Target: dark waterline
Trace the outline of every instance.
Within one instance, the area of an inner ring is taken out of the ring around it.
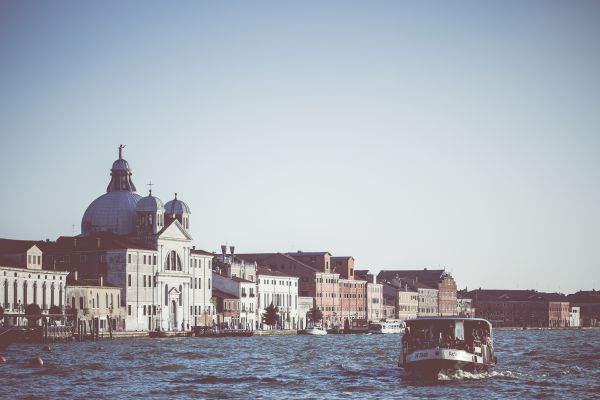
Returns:
[[[92,398],[105,399],[128,398],[396,398],[408,396],[412,398],[599,398],[600,394],[600,330],[580,330],[576,331],[496,331],[495,344],[500,364],[492,374],[459,373],[436,382],[425,382],[407,378],[397,365],[400,335],[346,335],[232,338],[143,339],[61,344],[52,345],[52,353],[43,353],[41,345],[12,346],[0,352],[10,360],[0,366],[0,398]],[[44,367],[30,367],[27,361],[40,355],[45,361]]]

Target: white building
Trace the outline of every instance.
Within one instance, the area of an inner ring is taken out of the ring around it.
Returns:
[[[97,318],[99,322],[99,332],[116,331],[124,329],[125,315],[125,307],[120,307],[120,301],[121,289],[116,286],[104,283],[102,274],[98,279],[79,279],[77,271],[73,271],[67,278],[66,298],[71,310],[77,310],[77,316],[80,320],[89,321]]]
[[[46,315],[51,307],[56,306],[62,309],[66,302],[66,277],[69,272],[51,269],[44,262],[47,258],[42,250],[46,247],[46,243],[21,240],[0,239],[0,304],[6,314],[24,314],[26,306],[30,304],[37,304]],[[18,323],[19,318],[5,318],[8,324]]]
[[[298,330],[305,330],[308,326],[308,320],[307,316],[308,312],[312,309],[315,301],[313,297],[298,297]]]
[[[56,243],[56,260],[70,270],[77,268],[82,279],[103,275],[105,283],[121,288],[121,305],[126,309],[125,330],[187,330],[198,324],[212,324],[214,309],[211,303],[212,254],[193,248],[190,232],[190,207],[176,197],[165,204],[150,191],[148,196],[142,197],[137,194],[128,162],[122,158],[123,145],[119,147],[119,157],[112,165],[110,182],[105,193],[92,202],[84,213],[81,225],[82,235],[74,237],[60,237]]]
[[[213,279],[214,289],[232,296],[230,300],[239,299],[239,325],[233,328],[252,330],[256,329],[257,325],[256,310],[256,283],[248,280],[237,277],[230,277],[222,276],[213,271],[212,275]]]
[[[271,327],[262,324],[262,315],[266,312],[266,308],[271,304],[278,307],[279,311],[279,316],[278,327],[282,329],[299,329],[298,282],[299,277],[290,276],[278,271],[274,271],[265,267],[259,266],[257,274],[258,300],[257,308],[258,312],[257,318],[261,329],[270,329]]]
[[[580,327],[581,325],[580,312],[580,307],[578,306],[571,306],[570,311],[570,313],[569,326],[574,327]]]
[[[424,317],[439,316],[438,303],[438,289],[424,283],[417,282],[413,284],[413,287],[417,289],[418,295],[418,317]]]

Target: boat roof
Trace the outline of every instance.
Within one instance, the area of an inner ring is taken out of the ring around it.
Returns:
[[[491,327],[493,325],[487,320],[482,318],[460,317],[446,316],[448,317],[423,317],[411,319],[405,321],[407,324],[410,323],[422,321],[459,321],[475,321],[484,322]]]

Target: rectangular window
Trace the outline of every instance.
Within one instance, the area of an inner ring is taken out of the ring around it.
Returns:
[[[211,281],[209,277],[208,280],[208,289],[211,289]]]
[[[131,263],[132,261],[132,255],[130,254],[128,254],[128,263]]]
[[[131,316],[131,305],[128,305],[127,308],[128,312],[127,310],[129,316]]]
[[[143,275],[143,287],[146,287],[146,275]]]
[[[128,286],[131,287],[131,274],[128,274]]]
[[[155,254],[153,257],[153,264],[156,265],[157,265],[157,258]]]

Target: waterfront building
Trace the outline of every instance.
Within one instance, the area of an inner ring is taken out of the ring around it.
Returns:
[[[366,303],[367,321],[379,321],[385,317],[383,309],[384,302],[383,301],[383,288],[381,284],[377,282],[377,278],[367,270],[355,270],[355,276],[367,282],[366,285]]]
[[[573,294],[568,295],[567,298],[572,305],[580,308],[580,322],[581,326],[590,327],[595,327],[600,326],[600,291],[596,290],[592,290],[588,291],[579,291]]]
[[[572,327],[580,327],[581,325],[580,312],[580,307],[578,306],[572,306],[570,307],[569,320],[569,326]]]
[[[395,298],[391,299],[387,297],[386,299],[385,294],[383,299],[384,303],[382,307],[382,319],[385,320],[395,320],[396,318]],[[382,292],[383,290],[383,286],[385,285],[382,285]]]
[[[249,281],[256,282],[257,270],[257,263],[247,261],[239,257],[234,254],[235,246],[229,246],[230,254],[227,254],[227,246],[222,244],[221,249],[222,253],[219,255],[215,254],[213,260],[214,269],[216,269],[221,276],[232,277],[238,277]]]
[[[340,303],[340,312],[341,318],[345,325],[352,326],[352,320],[367,320],[367,281],[355,278],[354,263],[354,258],[350,256],[343,256],[341,257],[329,257],[333,272],[340,273],[339,283]],[[329,255],[327,252],[320,254]]]
[[[429,286],[438,290],[438,305],[437,307],[439,316],[453,316],[457,314],[457,288],[456,283],[451,274],[443,270],[432,270],[425,268],[421,270],[382,270],[378,276],[378,281],[385,281],[392,284],[396,280],[401,280],[406,283],[424,284]]]
[[[214,314],[214,307],[210,304],[213,254],[195,249],[191,244],[192,238],[189,232],[191,212],[189,206],[175,195],[173,199],[165,204],[150,191],[145,198],[137,194],[129,164],[122,156],[123,146],[119,146],[119,157],[112,165],[109,183],[105,193],[93,201],[87,208],[82,218],[81,235],[72,237],[61,237],[54,243],[50,243],[54,260],[58,266],[70,271],[77,269],[81,279],[96,278],[102,274],[105,285],[113,285],[121,288],[120,305],[126,309],[125,330],[189,330],[193,325],[210,323]]]
[[[257,275],[257,309],[258,311],[257,320],[261,329],[270,329],[271,327],[262,324],[262,315],[266,312],[266,308],[272,304],[278,307],[279,311],[279,316],[278,327],[282,329],[298,329],[299,322],[298,289],[298,277],[290,275],[261,266],[259,265]]]
[[[299,296],[306,297],[314,297],[316,306],[323,312],[323,324],[328,327],[338,327],[342,326],[339,284],[339,278],[340,274],[331,272],[329,253],[305,253],[314,255],[308,256],[308,261],[314,265],[309,265],[303,262],[299,258],[293,257],[296,253],[285,254],[281,253],[254,253],[252,254],[240,254],[239,256],[248,261],[253,261],[274,271],[278,271],[299,278],[298,285]],[[318,269],[321,265],[326,271]]]
[[[395,305],[394,306],[395,313],[394,318],[404,320],[416,318],[418,313],[419,297],[418,291],[407,283],[396,280],[393,284],[389,282],[385,281],[382,282],[383,286],[383,293],[386,303]]]
[[[216,319],[217,325],[221,328],[239,329],[242,324],[240,311],[241,309],[241,300],[239,296],[234,294],[224,292],[218,289],[213,289],[212,294],[215,300],[216,306]]]
[[[79,279],[78,272],[79,271],[75,270],[67,276],[66,297],[68,305],[67,313],[76,315],[79,320],[90,321],[94,319],[98,319],[99,323],[98,327],[100,332],[113,331],[120,331],[124,329],[125,325],[125,307],[120,306],[121,289],[117,286],[109,284],[105,284],[102,274],[96,279]]]
[[[229,326],[233,328],[248,330],[254,330],[258,325],[256,312],[257,308],[256,303],[256,283],[239,277],[229,277],[220,275],[218,271],[213,270],[212,275],[214,288],[220,292],[230,296],[228,299],[222,298],[223,301],[228,300],[239,299],[239,310],[234,310],[239,312],[239,320],[234,321],[234,325]]]
[[[314,297],[306,297],[298,296],[298,329],[303,330],[307,328],[309,322],[307,316],[308,312],[313,308],[314,301]]]
[[[477,289],[465,293],[462,297],[471,299],[474,308],[476,317],[485,318],[497,326],[504,327],[568,327],[570,317],[569,312],[569,303],[564,295],[553,293],[541,293],[534,290],[495,290]]]
[[[457,315],[463,317],[472,317],[475,315],[475,311],[473,307],[472,301],[473,300],[469,298],[465,298],[463,295],[459,295],[457,301]]]
[[[4,317],[7,324],[18,324],[23,319],[18,316],[24,316],[26,305],[33,304],[38,305],[44,314],[48,314],[51,307],[55,306],[63,310],[66,303],[66,279],[68,272],[58,269],[46,253],[48,246],[46,242],[21,240],[0,239],[0,304],[6,315],[11,315],[15,318]]]
[[[420,282],[414,282],[413,285],[417,290],[418,294],[418,317],[438,316],[439,314],[438,305],[439,307],[439,300],[438,289],[431,286],[427,284]]]

